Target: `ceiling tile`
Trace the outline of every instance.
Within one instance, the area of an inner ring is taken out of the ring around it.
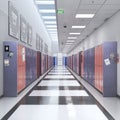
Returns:
[[[97,10],[102,6],[100,5],[91,5],[87,4],[89,5],[81,5],[79,6],[79,10]]]
[[[113,4],[118,5],[119,4],[120,6],[120,0],[108,0],[104,3],[107,4],[108,4],[115,5]]]
[[[81,3],[82,4],[94,4],[92,5],[98,4],[102,4],[106,1],[104,0],[82,0]]]

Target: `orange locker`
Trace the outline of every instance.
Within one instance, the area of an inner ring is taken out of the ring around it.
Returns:
[[[81,77],[84,77],[84,52],[81,52],[81,60],[82,58],[81,65]]]
[[[18,68],[18,72],[17,75],[18,73],[17,78],[18,76],[17,81],[18,81],[17,84],[18,82],[17,87],[17,92],[19,92],[23,89],[24,89],[26,85],[25,86],[26,80],[26,76],[25,78],[26,74],[26,67],[25,54],[26,54],[25,51],[25,47],[21,45],[18,45],[18,61],[17,66],[18,64],[17,70]]]

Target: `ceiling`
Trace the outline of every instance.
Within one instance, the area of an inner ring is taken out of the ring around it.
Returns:
[[[55,0],[35,0],[35,3],[38,9],[38,13],[39,12],[41,17],[43,20],[43,22],[50,37],[52,41],[58,41],[58,35],[57,28],[56,15],[55,4]]]
[[[56,10],[62,9],[63,11],[64,9],[64,14],[56,14],[57,16],[57,24],[58,34],[59,48],[61,52],[63,52],[67,53],[71,51],[76,46],[84,39],[89,35],[97,28],[105,22],[105,20],[106,20],[116,13],[120,8],[120,0],[56,0]],[[76,14],[94,14],[94,17],[92,18],[75,18]],[[74,42],[69,45],[68,46],[67,40],[68,42],[68,37],[77,37],[77,39],[73,40],[76,42]],[[86,26],[85,28],[73,29],[72,26]],[[71,35],[68,33],[76,33],[74,32],[81,33],[78,35]]]

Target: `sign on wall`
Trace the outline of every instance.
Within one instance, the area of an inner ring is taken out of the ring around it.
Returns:
[[[32,45],[32,38],[33,40],[32,36],[33,38],[32,33],[32,28],[29,24],[28,26],[28,38],[27,43],[30,45]]]
[[[38,34],[36,34],[36,49],[39,50],[40,49],[40,45],[39,47],[40,43],[40,38]]]
[[[28,37],[28,32],[27,27],[28,29],[27,24],[27,23],[25,19],[21,16],[20,19],[20,40],[23,42],[27,43]]]
[[[9,0],[8,5],[8,34],[13,37],[17,39],[19,39],[20,33],[19,27],[20,29],[19,22],[19,15],[16,9]]]
[[[48,46],[45,42],[44,47],[44,52],[47,53],[48,53]]]

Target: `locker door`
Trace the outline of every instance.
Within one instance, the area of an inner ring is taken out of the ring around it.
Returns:
[[[18,68],[17,66],[18,70],[18,71],[17,75],[18,73],[17,77],[18,75],[17,82],[17,92],[19,92],[23,89],[25,88],[26,84],[25,85],[26,77],[26,66],[25,53],[26,55],[25,47],[21,45],[18,45]]]
[[[81,55],[82,58],[80,59],[82,59],[81,64],[81,75],[84,79],[84,52],[81,53],[82,57]]]
[[[100,47],[100,51],[99,49],[100,53],[100,91],[103,92],[103,57],[102,44]]]
[[[95,47],[95,86],[98,90],[98,47],[99,46]]]

